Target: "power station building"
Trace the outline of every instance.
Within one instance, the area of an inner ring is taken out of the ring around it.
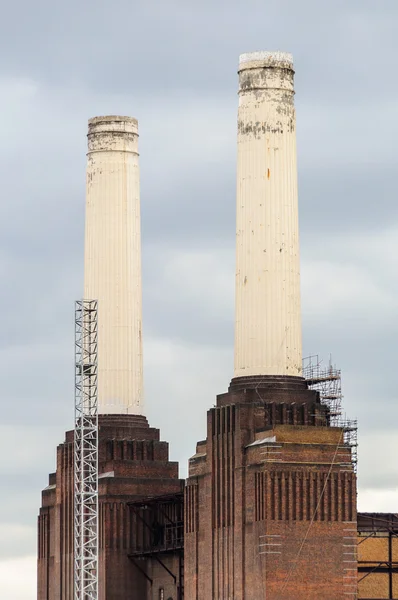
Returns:
[[[98,301],[98,366],[99,444],[98,467],[99,521],[99,600],[333,600],[358,597],[355,423],[340,420],[339,390],[324,386],[339,381],[339,374],[333,369],[320,372],[311,362],[303,372],[301,330],[299,241],[294,78],[292,55],[278,52],[257,52],[240,56],[239,73],[236,254],[235,365],[228,391],[217,396],[216,406],[207,413],[207,429],[189,462],[188,480],[178,479],[178,464],[169,461],[167,444],[145,419],[143,406],[141,252],[138,144],[137,120],[120,116],[97,117],[89,121],[85,245],[84,297]],[[57,467],[43,491],[38,526],[38,600],[73,600],[73,430],[57,450]]]
[[[128,555],[138,532],[145,533],[145,527],[131,512],[127,503],[148,496],[173,494],[182,490],[184,482],[178,479],[178,464],[168,461],[168,443],[160,440],[160,431],[149,426],[143,412],[141,245],[138,146],[138,124],[134,118],[107,115],[89,120],[87,167],[84,290],[85,297],[98,299],[98,423],[99,562],[100,600],[136,598],[147,599],[148,582],[139,568],[135,568]],[[43,490],[39,521],[38,560],[38,600],[73,600],[74,504],[74,434],[68,431],[64,443],[57,448],[57,469],[49,478],[49,485]],[[146,567],[154,578],[161,567],[157,563]],[[165,567],[175,569],[175,557],[165,558]]]
[[[217,396],[217,405],[208,412],[206,441],[198,444],[196,455],[190,461],[186,493],[186,513],[195,516],[189,520],[185,540],[185,589],[189,600],[223,599],[256,600],[262,598],[284,600],[335,600],[349,593],[353,598],[356,586],[356,480],[350,447],[345,444],[343,427],[331,427],[328,407],[302,376],[299,241],[296,153],[296,124],[292,57],[288,54],[260,52],[241,56],[239,68],[236,263],[235,370],[228,392]]]

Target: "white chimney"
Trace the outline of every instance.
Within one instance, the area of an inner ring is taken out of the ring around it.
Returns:
[[[296,147],[296,124],[294,104],[294,72],[291,54],[279,52],[254,52],[240,56],[239,77],[237,192],[236,285],[235,363],[234,377],[260,375],[297,376],[301,374],[302,366],[298,209]]]
[[[141,243],[140,224],[140,201],[138,149],[138,120],[128,117],[106,116],[90,119],[88,133],[87,184],[85,240],[84,299],[98,300],[98,390],[99,412],[103,414],[142,414],[143,408],[142,323]]]

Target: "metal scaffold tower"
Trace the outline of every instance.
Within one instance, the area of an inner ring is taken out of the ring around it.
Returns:
[[[75,419],[74,442],[74,600],[98,600],[98,410],[97,387],[97,300],[81,300],[76,302],[75,313]]]
[[[342,399],[343,397],[341,387],[341,370],[336,368],[332,363],[331,359],[326,367],[317,354],[303,358],[303,375],[307,382],[308,387],[319,392],[321,403],[329,407],[330,426],[335,427],[341,427],[344,431],[344,436],[342,448],[345,446],[351,448],[351,458],[355,472],[357,469],[357,449],[358,445],[357,436],[357,421],[347,419],[342,416]]]
[[[303,375],[307,382],[309,388],[318,391],[320,395],[321,402],[329,407],[330,425],[336,425],[340,418],[342,413],[342,402],[341,379],[341,370],[336,368],[330,360],[326,367],[319,359],[318,355],[303,358]]]

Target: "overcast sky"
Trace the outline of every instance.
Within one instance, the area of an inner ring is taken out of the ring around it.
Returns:
[[[398,79],[396,75],[398,1],[242,0],[157,0],[91,0],[66,2],[15,0],[4,4],[0,24],[0,259],[2,324],[0,331],[1,422],[0,427],[0,586],[3,600],[35,600],[36,517],[49,472],[55,469],[55,448],[73,421],[74,300],[82,295],[86,133],[88,117],[105,114],[127,114],[139,119],[141,164],[144,307],[144,344],[147,417],[170,443],[171,458],[181,461],[181,473],[185,476],[187,459],[195,450],[195,442],[205,436],[205,411],[214,404],[216,394],[225,391],[232,376],[233,336],[237,66],[239,53],[256,50],[285,50],[294,54],[296,74],[304,354],[331,355],[343,372],[344,405],[348,415],[359,420],[359,509],[398,511],[398,412],[397,392],[398,204],[397,199]]]

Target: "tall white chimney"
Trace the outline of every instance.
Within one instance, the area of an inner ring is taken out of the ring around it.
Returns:
[[[239,77],[237,192],[236,285],[235,363],[234,377],[259,375],[300,376],[302,368],[299,245],[295,116],[294,101],[294,72],[291,54],[279,52],[254,52],[240,56]]]
[[[138,124],[135,118],[116,116],[90,118],[88,129],[87,192],[86,201],[84,290],[84,299],[98,300],[98,390],[99,412],[103,414],[142,414],[143,406],[142,321],[141,243],[140,224],[140,201],[138,149]]]

